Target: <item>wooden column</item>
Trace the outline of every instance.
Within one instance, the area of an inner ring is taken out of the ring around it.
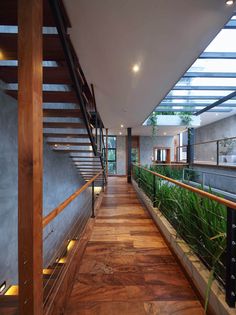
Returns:
[[[18,81],[19,85],[18,96],[18,253],[19,275],[19,315],[42,315],[43,311],[42,256],[42,175],[43,167],[42,144],[42,35],[42,4],[43,0],[18,0],[18,23],[19,27],[18,42]]]
[[[132,139],[131,128],[127,128],[127,136],[128,134],[127,141],[128,142],[127,149],[127,163],[128,161],[127,166],[127,182],[130,183],[131,183],[131,159],[132,143]]]
[[[108,178],[108,128],[106,128],[106,178]]]

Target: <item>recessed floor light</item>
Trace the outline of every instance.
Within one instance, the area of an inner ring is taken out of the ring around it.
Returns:
[[[232,0],[227,0],[226,3],[226,5],[230,6],[234,4],[234,1]]]
[[[139,72],[140,68],[138,64],[133,65],[133,68],[132,69],[134,73],[135,73]]]

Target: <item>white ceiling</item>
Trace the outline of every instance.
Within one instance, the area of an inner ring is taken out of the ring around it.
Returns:
[[[97,105],[106,127],[119,131],[122,123],[125,127],[133,127],[136,134],[144,132],[141,125],[150,113],[165,96],[220,30],[230,17],[236,6],[227,7],[224,0],[64,0],[72,24],[71,37],[87,79],[89,83],[94,83]],[[132,66],[136,63],[140,64],[140,71],[135,75],[132,71]]]

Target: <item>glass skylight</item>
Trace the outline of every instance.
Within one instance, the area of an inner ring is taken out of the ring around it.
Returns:
[[[236,90],[236,16],[234,15],[205,50],[177,83],[164,99],[160,102],[155,110],[156,112],[169,113],[189,112],[193,114],[198,114],[198,111],[203,110],[210,112],[230,112],[236,110],[236,97],[230,97],[220,104],[209,109],[208,106],[228,96]]]

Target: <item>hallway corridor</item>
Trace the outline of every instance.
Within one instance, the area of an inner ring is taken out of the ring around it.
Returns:
[[[93,231],[80,264],[78,268],[72,292],[67,304],[66,315],[145,315],[149,314],[162,315],[172,314],[179,315],[198,315],[203,314],[203,309],[196,295],[158,230],[147,212],[138,199],[132,185],[126,183],[126,178],[113,177],[109,180],[102,204],[97,214]]]

